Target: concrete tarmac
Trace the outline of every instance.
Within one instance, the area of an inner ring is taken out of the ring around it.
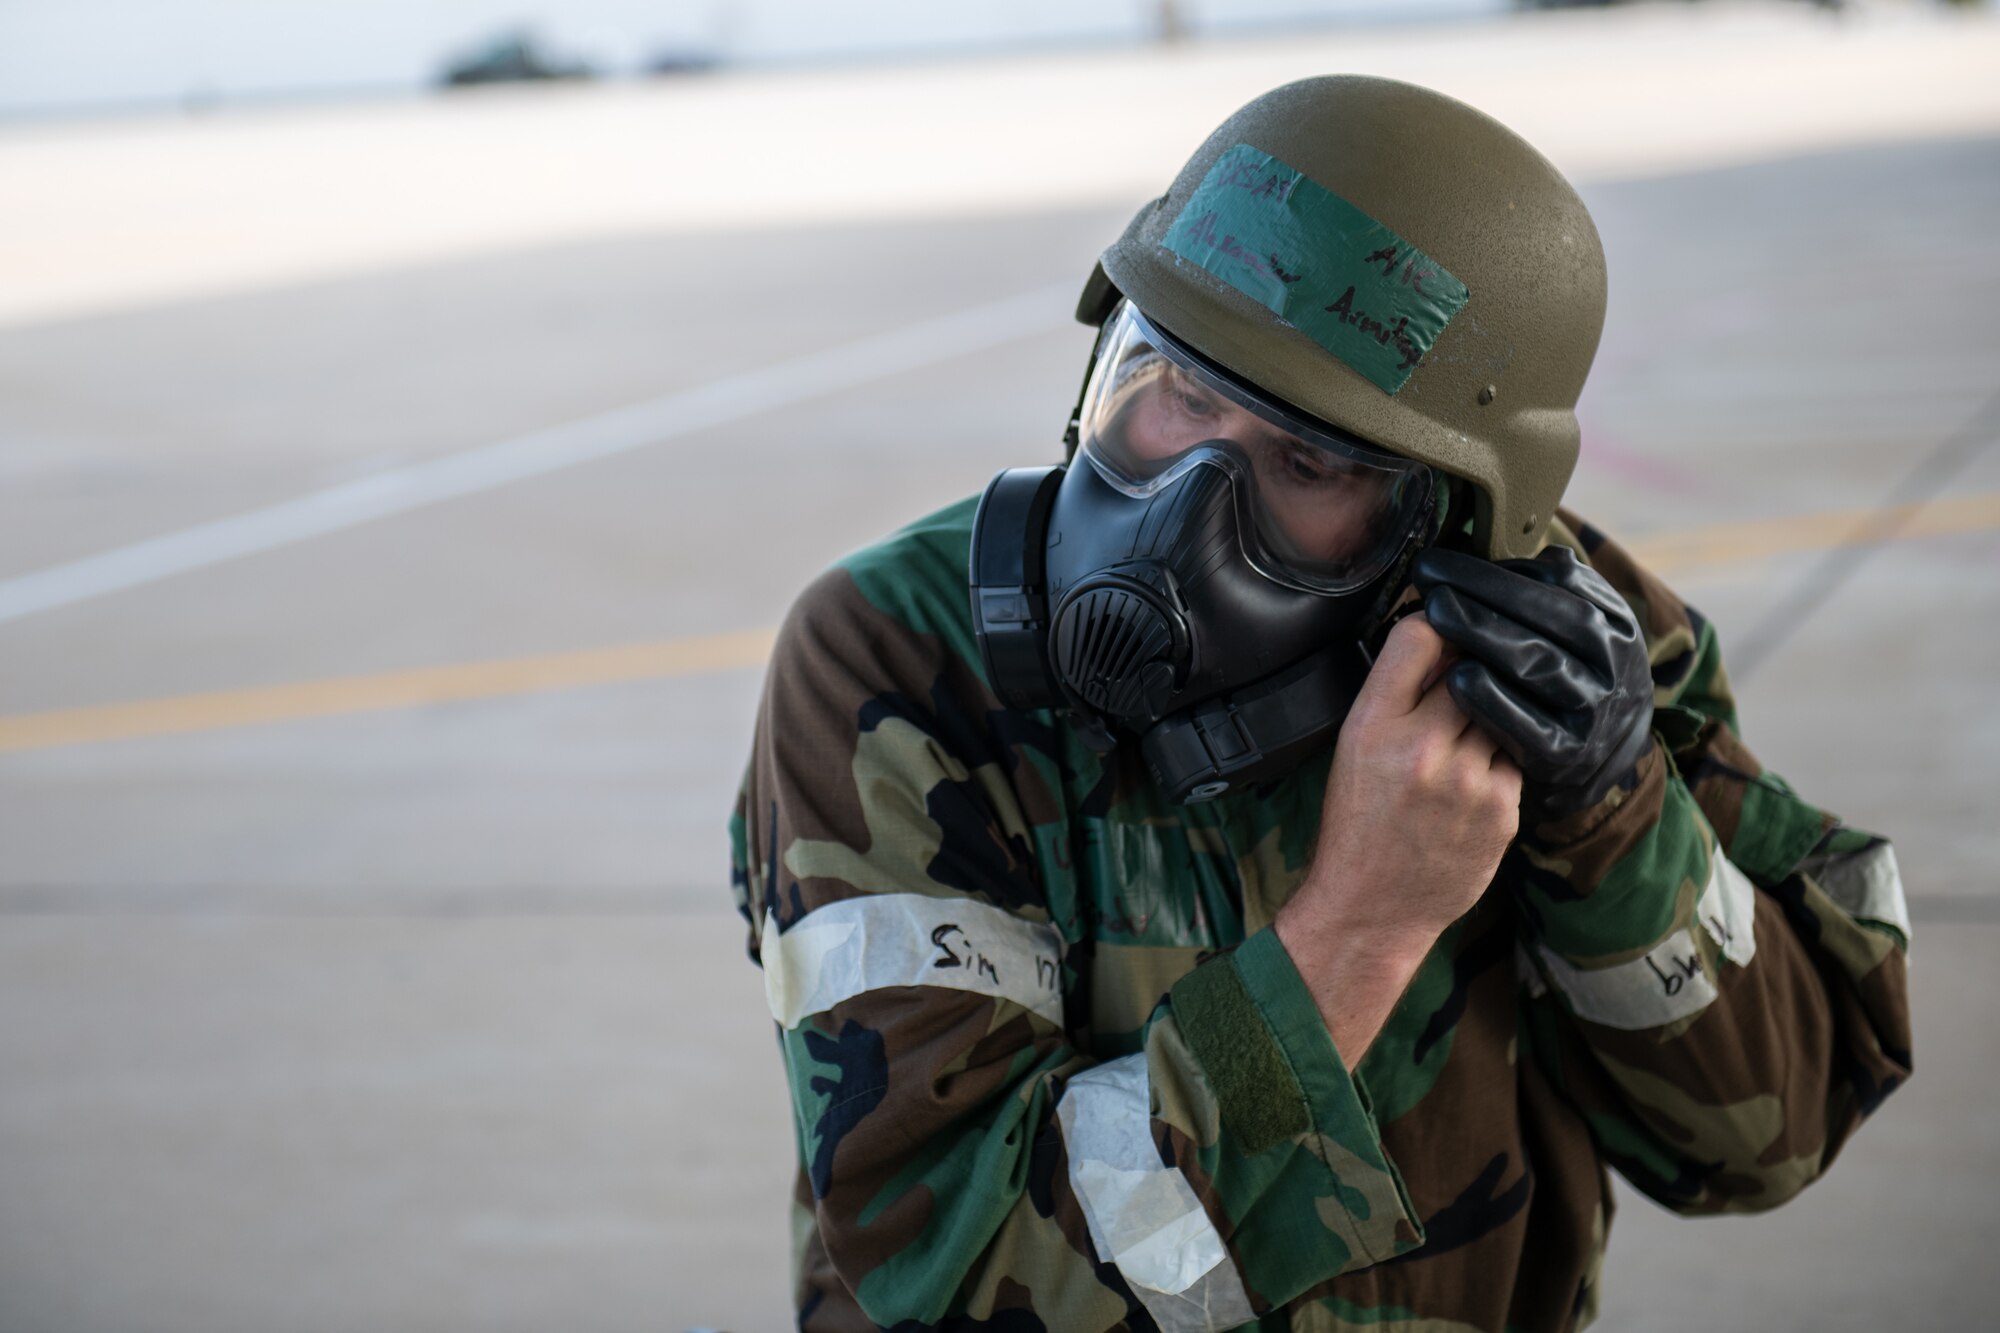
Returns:
[[[760,671],[750,662],[709,671],[11,750],[0,768],[0,1332],[784,1327],[791,1133],[764,1001],[728,902],[723,824],[746,747]],[[1079,281],[1136,202],[580,239],[15,324],[0,334],[0,581],[368,476],[394,477],[458,451]],[[985,350],[866,379],[704,430],[0,624],[0,725],[26,714],[762,629],[829,559],[1054,449],[1089,343],[1053,293],[1045,316]],[[1991,1117],[2000,914],[1999,748],[2000,530],[1974,522],[1948,533],[1845,546],[1837,536],[1762,556],[1724,540],[1665,571],[1757,665],[1737,675],[1748,741],[1815,800],[1897,840],[1914,906],[1918,1073],[1799,1203],[1767,1217],[1680,1222],[1629,1191],[1613,1228],[1605,1329],[1979,1327],[2000,1294],[1985,1248],[2000,1147]],[[1606,529],[1644,544],[1705,527],[1999,494],[2000,137],[1959,133],[1583,183],[1612,265],[1610,324],[1582,410],[1587,447],[1570,502]]]

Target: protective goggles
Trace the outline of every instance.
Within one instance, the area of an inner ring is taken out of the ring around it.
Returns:
[[[1429,469],[1309,421],[1213,368],[1152,323],[1130,301],[1121,301],[1105,323],[1078,417],[1079,451],[1108,484],[1133,498],[1152,498],[1197,465],[1221,466],[1235,478],[1246,556],[1266,577],[1311,590],[1334,593],[1362,588],[1394,563],[1430,516],[1433,480]]]

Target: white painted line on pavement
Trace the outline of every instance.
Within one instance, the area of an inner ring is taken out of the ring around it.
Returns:
[[[1075,297],[1074,284],[1059,284],[928,320],[647,401],[343,483],[287,500],[0,581],[0,624],[184,573],[661,442],[960,357],[1059,327],[1068,320]]]

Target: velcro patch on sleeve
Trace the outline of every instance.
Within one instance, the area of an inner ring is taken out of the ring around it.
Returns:
[[[1314,340],[1388,394],[1395,394],[1470,296],[1467,287],[1445,267],[1362,210],[1268,153],[1241,143],[1220,155],[1164,236],[1164,247],[1257,301]]]
[[[1053,926],[1024,920],[994,906],[966,898],[890,893],[844,899],[814,909],[781,933],[775,919],[767,914],[760,950],[771,1014],[786,1029],[853,996],[889,987],[931,986],[968,991],[1009,1000],[1057,1024],[1062,1024],[1061,937]]]
[[[1312,1129],[1305,1096],[1288,1061],[1234,967],[1233,958],[1223,957],[1204,963],[1176,982],[1171,991],[1176,1019],[1184,1040],[1199,1060],[1218,1101],[1225,1122],[1238,1137],[1247,1152],[1256,1153]]]

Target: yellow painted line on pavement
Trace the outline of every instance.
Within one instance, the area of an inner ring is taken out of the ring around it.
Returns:
[[[598,684],[671,678],[761,666],[768,657],[775,631],[762,629],[530,657],[467,663],[0,717],[0,753],[45,749],[90,742],[200,732],[258,724],[503,697]],[[1632,540],[1627,546],[1642,563],[1664,574],[1698,566],[1900,539],[2000,529],[2000,493],[1985,493],[1887,509],[1837,511],[1724,524]]]
[[[256,724],[501,697],[589,685],[678,677],[761,665],[769,655],[774,631],[764,629],[548,655],[443,666],[0,717],[0,752],[30,750],[97,741],[205,731]]]
[[[1637,539],[1626,544],[1636,558],[1657,572],[1665,573],[1704,564],[1736,562],[1784,554],[1893,540],[1989,530],[2000,526],[2000,491],[1885,508],[1830,511],[1783,518],[1742,521]]]

